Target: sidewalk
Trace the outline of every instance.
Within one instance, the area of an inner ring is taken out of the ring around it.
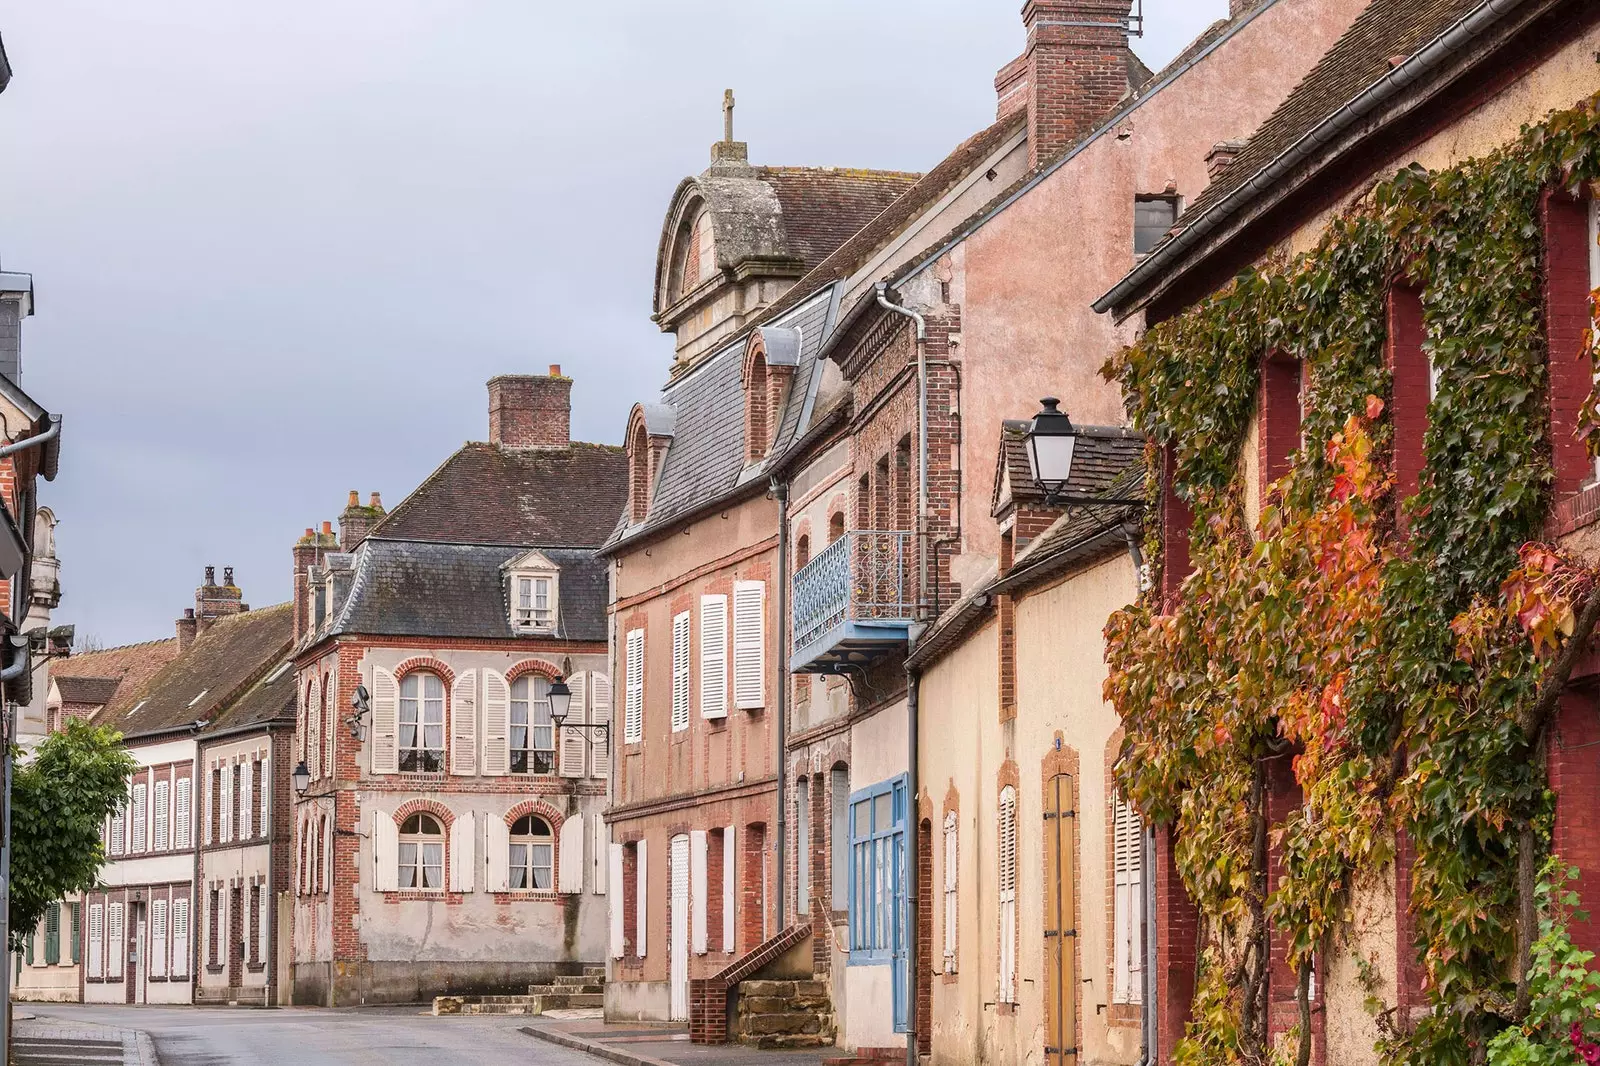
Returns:
[[[13,1036],[15,1066],[160,1066],[153,1044],[147,1035],[137,1030],[86,1024],[62,1024],[59,1020],[27,1017],[19,1010],[15,1016]]]
[[[842,1054],[833,1047],[795,1050],[763,1050],[737,1044],[697,1045],[690,1043],[686,1027],[653,1027],[631,1023],[623,1024],[609,1023],[596,1019],[544,1021],[521,1028],[522,1032],[540,1039],[586,1052],[622,1066],[820,1066],[825,1058]]]

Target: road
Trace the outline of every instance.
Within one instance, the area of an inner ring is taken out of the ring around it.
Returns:
[[[531,1019],[515,1017],[435,1017],[418,1013],[421,1008],[283,1009],[172,1008],[27,1004],[25,1009],[40,1020],[66,1027],[105,1027],[142,1030],[152,1038],[162,1066],[481,1066],[485,1064],[533,1064],[540,1066],[595,1066],[596,1060],[585,1054],[546,1043],[517,1031]]]

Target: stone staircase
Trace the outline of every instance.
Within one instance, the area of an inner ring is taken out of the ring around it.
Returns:
[[[603,1008],[604,966],[586,966],[581,974],[556,976],[547,984],[530,985],[526,995],[442,996],[434,998],[433,1015],[539,1015],[548,1010],[596,1009]]]
[[[825,982],[814,980],[745,980],[738,985],[738,1003],[735,1024],[735,1039],[744,1044],[764,1049],[809,1048],[830,1046],[834,1043],[836,1026],[829,990]]]

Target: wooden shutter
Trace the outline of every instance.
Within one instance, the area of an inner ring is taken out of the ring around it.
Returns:
[[[371,771],[374,775],[398,773],[398,686],[393,674],[376,665],[373,669],[371,699],[372,714],[371,739]]]
[[[60,935],[61,917],[60,904],[50,904],[47,908],[45,916],[45,938],[44,959],[45,965],[58,965],[60,961]]]
[[[486,890],[493,892],[509,892],[509,857],[510,837],[509,828],[504,818],[497,814],[485,814],[485,846]]]
[[[733,670],[735,706],[742,710],[762,709],[765,705],[765,583],[760,581],[741,581],[735,583],[734,600]]]
[[[559,730],[558,753],[558,769],[560,777],[579,778],[586,776],[589,740],[584,729],[564,728]],[[572,694],[568,720],[568,725],[582,725],[588,723],[588,674],[579,671],[568,680]]]
[[[673,732],[685,730],[689,727],[690,711],[690,669],[691,613],[686,611],[674,616],[672,626],[672,708],[671,723]]]
[[[81,913],[82,903],[74,902],[67,905],[70,913],[70,947],[69,956],[72,964],[79,964],[81,960]]]
[[[104,977],[104,905],[99,902],[89,905],[89,923],[87,959],[88,969],[88,976],[96,978]]]
[[[168,929],[167,921],[168,913],[168,904],[166,900],[155,900],[150,905],[150,920],[149,924],[150,946],[149,972],[151,976],[166,976],[169,955],[167,939]]]
[[[1043,821],[1041,839],[1044,862],[1043,898],[1045,1045],[1044,1066],[1076,1066],[1083,1061],[1076,1048],[1079,1001],[1083,987],[1076,970],[1077,928],[1076,902],[1077,880],[1075,834],[1077,818],[1073,808],[1074,780],[1071,775],[1057,774],[1046,780],[1043,796]],[[1012,827],[1015,836],[1015,798],[1011,802]]]
[[[381,810],[372,810],[372,850],[374,866],[373,886],[378,891],[398,891],[398,826],[391,814]]]
[[[476,851],[477,837],[475,815],[469,811],[456,817],[450,828],[450,888],[452,892],[464,893],[473,891],[477,858]]]
[[[187,896],[173,899],[171,906],[172,972],[175,977],[187,977],[188,973],[190,926],[189,920],[190,902]]]
[[[703,955],[708,951],[707,859],[708,855],[708,836],[705,830],[691,830],[689,837],[690,844],[689,861],[691,920],[691,945],[693,953]]]
[[[702,595],[700,605],[700,700],[702,717],[709,719],[726,718],[728,710],[728,670],[727,597],[720,595]]]
[[[561,826],[558,843],[559,857],[558,861],[557,882],[558,891],[567,894],[581,893],[583,882],[584,848],[583,815],[573,814],[565,819]]]
[[[192,838],[192,777],[177,777],[174,788],[175,824],[173,830],[173,847],[180,850],[190,848]]]
[[[456,679],[451,690],[451,749],[450,770],[453,775],[473,776],[477,771],[477,670],[466,670]]]
[[[223,763],[220,775],[220,791],[219,840],[224,843],[231,841],[233,837],[234,785],[233,766]]]
[[[213,828],[214,806],[215,799],[213,786],[215,778],[215,771],[196,766],[204,774],[202,786],[204,790],[202,832],[201,836],[203,844],[208,845],[212,843],[213,837]]]
[[[164,779],[156,782],[154,789],[153,810],[153,831],[152,850],[165,851],[171,846],[170,827],[170,806],[171,798],[169,781]]]
[[[492,669],[484,669],[483,674],[483,715],[482,774],[490,776],[502,776],[509,773],[509,735],[510,687],[504,675]]]
[[[945,901],[944,912],[944,945],[945,967],[947,972],[954,972],[957,952],[958,886],[958,821],[956,813],[952,811],[946,817],[944,825],[944,853],[943,857]]]
[[[1142,866],[1140,850],[1141,831],[1136,811],[1119,796],[1113,798],[1113,1003],[1138,1003],[1142,999],[1139,978],[1142,973],[1142,916],[1140,909]]]
[[[123,963],[126,956],[126,945],[123,927],[123,903],[111,903],[108,910],[107,928],[108,976],[119,977],[123,975]]]
[[[148,786],[142,782],[132,787],[129,829],[128,851],[136,854],[146,850],[147,806]]]
[[[723,832],[723,864],[722,871],[723,909],[722,949],[732,954],[735,944],[736,892],[736,867],[735,826],[727,826]]]
[[[629,631],[626,638],[625,692],[625,743],[636,743],[642,740],[642,725],[644,666],[644,630]]]
[[[260,765],[261,769],[260,774],[259,804],[260,810],[260,831],[263,836],[269,835],[271,830],[271,806],[270,802],[271,786],[271,767],[270,754],[261,758]]]
[[[609,834],[603,815],[597,814],[592,818],[592,892],[597,895],[603,895],[607,893],[609,863]]]
[[[1002,791],[999,812],[998,842],[1000,927],[999,932],[998,1001],[1002,1003],[1016,1003],[1016,872],[1016,792],[1009,787]]]
[[[636,935],[635,956],[641,958],[645,956],[647,943],[647,883],[647,841],[641,839],[636,845],[636,869],[637,885],[635,897],[636,903]]]
[[[239,763],[240,791],[238,825],[238,835],[241,840],[249,839],[253,835],[252,824],[254,813],[253,779],[254,775],[251,762]]]
[[[588,674],[589,698],[589,719],[592,724],[602,724],[608,727],[604,732],[594,731],[590,738],[590,761],[591,775],[597,778],[608,779],[610,772],[610,750],[614,740],[610,728],[612,720],[612,687],[608,676],[600,672],[592,672]]]
[[[625,893],[620,891],[610,894],[609,905],[610,933],[610,956],[615,959],[622,959],[624,952],[624,929],[625,915],[624,911]],[[614,843],[609,846],[608,883],[615,883],[620,887],[623,882],[623,845]]]

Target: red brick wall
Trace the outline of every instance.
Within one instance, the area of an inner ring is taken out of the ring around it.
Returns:
[[[561,376],[559,366],[551,366],[549,376],[527,375],[502,375],[489,380],[489,442],[509,448],[564,447],[570,445],[570,407],[571,379]]]
[[[1189,551],[1189,532],[1193,524],[1193,514],[1186,502],[1181,499],[1173,489],[1174,453],[1172,446],[1168,445],[1164,452],[1161,526],[1162,530],[1162,590],[1165,610],[1171,611],[1175,605],[1179,589],[1191,570]]]
[[[1396,1007],[1402,1024],[1409,1023],[1413,1009],[1426,1006],[1426,996],[1423,989],[1424,969],[1415,947],[1416,923],[1410,902],[1412,878],[1411,873],[1415,858],[1415,847],[1408,833],[1402,829],[1397,833],[1395,865],[1396,921],[1396,962],[1397,986]]]
[[[767,899],[765,870],[766,826],[760,822],[745,826],[739,848],[743,870],[738,889],[740,912],[738,918],[739,952],[747,952],[759,946],[766,938],[766,913]]]
[[[1424,466],[1424,439],[1428,423],[1427,412],[1430,387],[1429,364],[1422,346],[1425,338],[1420,295],[1416,290],[1396,285],[1388,295],[1386,361],[1392,376],[1390,414],[1393,427],[1394,470],[1396,499],[1402,501],[1416,493]]]
[[[1554,487],[1557,498],[1577,491],[1591,479],[1594,467],[1583,441],[1576,436],[1579,411],[1592,386],[1593,369],[1588,360],[1579,358],[1590,323],[1588,201],[1573,198],[1560,191],[1550,190],[1541,202],[1545,244],[1544,293],[1548,344],[1549,396]]]
[[[1161,1066],[1172,1064],[1172,1049],[1183,1037],[1194,993],[1195,951],[1198,922],[1197,913],[1176,870],[1172,827],[1162,827],[1156,831],[1155,890],[1157,894],[1158,1003],[1157,1008]]]
[[[1028,85],[1027,89],[1030,167],[1050,159],[1100,123],[1119,103],[1128,90],[1126,32],[1121,20],[1128,18],[1129,0],[1029,0],[1022,12],[1027,32]]]
[[[1552,843],[1555,852],[1570,866],[1577,866],[1581,874],[1573,887],[1579,898],[1579,908],[1590,913],[1590,921],[1573,921],[1570,932],[1574,943],[1585,950],[1600,952],[1600,830],[1600,713],[1594,693],[1571,690],[1563,693],[1548,758],[1550,787],[1557,793],[1556,820]]]
[[[1301,407],[1300,403],[1301,369],[1299,361],[1273,352],[1263,359],[1261,369],[1260,414],[1258,437],[1261,499],[1265,500],[1267,487],[1289,472],[1292,457],[1301,444]]]

